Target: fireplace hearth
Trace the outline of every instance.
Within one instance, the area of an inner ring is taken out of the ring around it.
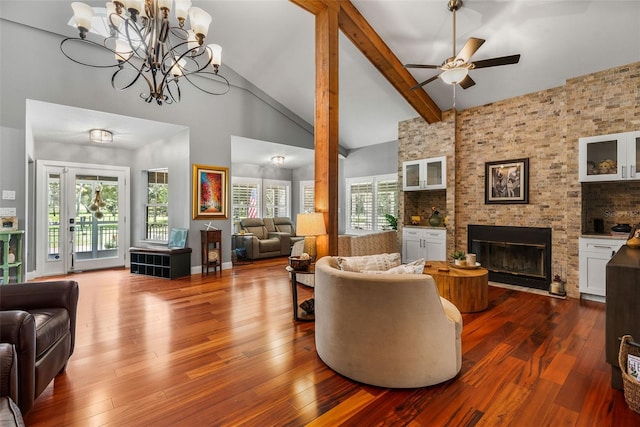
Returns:
[[[544,290],[548,290],[551,280],[551,228],[502,226],[468,225],[468,252],[476,254],[477,260],[481,265],[489,270],[489,281],[512,284]]]

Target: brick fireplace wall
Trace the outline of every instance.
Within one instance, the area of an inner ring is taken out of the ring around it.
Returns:
[[[584,232],[589,232],[589,220],[603,210],[632,212],[633,200],[637,200],[640,187],[636,181],[600,184],[580,184],[578,176],[578,141],[579,137],[640,130],[640,62],[568,80],[564,86],[509,99],[455,113],[446,111],[441,122],[429,126],[421,117],[399,123],[399,179],[402,180],[402,162],[406,160],[447,155],[447,189],[444,193],[446,202],[448,254],[455,249],[466,249],[468,224],[552,227],[552,262],[566,272],[568,295],[578,298],[578,237]],[[529,157],[529,204],[489,205],[484,204],[485,162]],[[433,197],[426,192],[400,196],[400,224],[406,224],[416,207],[431,206]],[[640,218],[630,218],[629,222],[640,222]]]

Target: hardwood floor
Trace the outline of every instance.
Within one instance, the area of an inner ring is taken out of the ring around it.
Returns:
[[[65,374],[58,376],[39,398],[25,419],[28,426],[271,426],[332,425],[457,426],[625,426],[640,425],[640,415],[628,410],[622,392],[610,389],[610,370],[604,355],[604,304],[573,299],[563,300],[490,286],[488,311],[464,315],[462,372],[448,383],[421,389],[392,390],[362,385],[338,375],[325,366],[315,353],[314,322],[293,322],[289,278],[285,271],[286,257],[237,267],[204,277],[199,274],[173,281],[131,274],[123,269],[68,275],[80,284],[76,349]],[[310,296],[310,289],[299,285],[300,302]]]

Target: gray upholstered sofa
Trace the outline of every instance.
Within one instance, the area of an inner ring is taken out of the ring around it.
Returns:
[[[292,246],[299,241],[303,241],[305,236],[299,236],[296,234],[296,230],[295,226],[292,221],[289,217],[275,217],[273,218],[264,218],[265,225],[269,231],[272,231],[284,233],[288,233],[290,237],[290,242]]]
[[[249,259],[258,259],[281,256],[289,256],[291,249],[291,239],[289,233],[270,231],[265,224],[265,220],[261,218],[244,218],[238,224],[239,230],[248,234],[241,237],[241,243],[240,247],[244,252],[243,256]],[[275,228],[272,222],[266,221],[270,226]]]
[[[323,257],[316,263],[315,276],[315,337],[317,354],[330,368],[347,377],[360,382],[381,387],[402,388],[422,387],[440,383],[455,377],[461,369],[461,344],[462,318],[460,312],[452,303],[440,297],[434,280],[431,276],[422,274],[367,274],[339,270],[337,257]]]

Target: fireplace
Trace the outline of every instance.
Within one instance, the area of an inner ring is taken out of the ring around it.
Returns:
[[[512,284],[545,290],[548,290],[551,280],[551,228],[499,226],[468,225],[468,252],[477,254],[477,260],[481,265],[489,270],[489,281]]]

